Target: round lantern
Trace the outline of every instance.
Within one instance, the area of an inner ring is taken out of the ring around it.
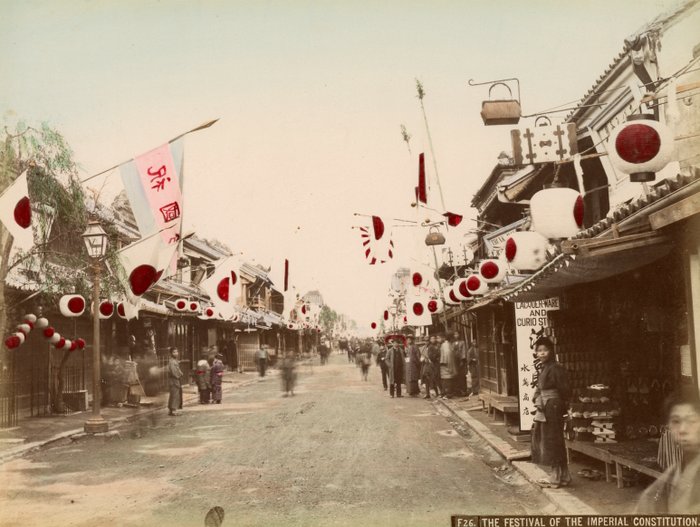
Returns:
[[[46,327],[43,331],[43,333],[44,337],[48,339],[52,337],[54,334],[55,333],[55,329],[52,327]]]
[[[13,334],[6,338],[5,342],[5,346],[9,349],[15,349],[21,345],[22,341],[21,341],[19,336],[15,334]]]
[[[49,323],[47,319],[42,317],[37,319],[35,323],[35,327],[38,329],[44,329],[48,327]]]
[[[33,324],[35,324],[37,320],[37,319],[36,315],[32,314],[28,314],[24,316],[24,320]]]
[[[67,339],[65,339],[63,344],[62,349],[66,350],[70,350],[71,346],[73,345],[73,342],[71,340]]]
[[[194,301],[190,301],[188,304],[187,308],[189,312],[197,312],[200,310],[200,306],[199,302]]]
[[[576,235],[583,226],[584,209],[582,196],[575,190],[568,188],[548,188],[534,194],[530,201],[530,208],[532,220],[532,229],[549,239],[568,238]]]
[[[214,316],[215,314],[214,309],[211,307],[207,307],[204,311],[204,315],[210,318]]]
[[[480,276],[476,274],[471,274],[467,279],[466,285],[468,290],[471,295],[482,295],[489,291],[488,285]]]
[[[62,315],[66,317],[78,317],[82,315],[85,310],[86,304],[84,297],[80,295],[63,295],[59,301],[59,309]]]
[[[26,336],[28,335],[32,328],[31,328],[30,324],[24,323],[17,325],[17,330],[22,333]]]
[[[79,348],[78,347],[77,342],[73,341],[70,346],[69,349],[70,352],[74,351]]]
[[[470,299],[471,295],[467,288],[467,278],[458,278],[454,283],[450,291],[454,294],[454,297],[460,301],[464,301]]]
[[[655,180],[655,173],[665,167],[671,160],[674,147],[674,136],[668,127],[655,120],[653,115],[649,114],[628,115],[627,122],[617,127],[609,137],[607,150],[610,161],[617,170],[630,175],[630,182],[646,182]]]
[[[110,301],[104,300],[100,302],[98,309],[99,313],[99,319],[108,319],[113,315],[114,311],[114,304]]]
[[[502,254],[511,267],[521,271],[533,271],[539,269],[546,261],[546,253],[548,242],[546,238],[537,232],[531,231],[520,231],[512,234],[506,241]]]
[[[479,275],[482,280],[487,283],[500,283],[505,278],[506,272],[506,267],[501,261],[494,259],[487,259],[479,263]]]
[[[84,349],[85,345],[86,344],[84,339],[80,338],[79,338],[75,340],[75,343],[78,349]]]
[[[57,339],[53,346],[57,349],[62,349],[64,346],[66,342],[66,339],[62,337],[59,336],[58,341]]]
[[[240,320],[240,315],[239,313],[235,313],[232,317],[231,320],[233,322],[239,322]]]
[[[116,307],[116,311],[118,316],[123,319],[126,319],[125,309],[124,304],[123,302],[119,302]]]
[[[57,343],[62,339],[61,335],[57,332],[54,332],[48,339],[50,343],[55,345]]]
[[[444,302],[439,299],[432,299],[427,302],[427,307],[428,311],[432,314],[437,314],[441,313],[444,309]]]
[[[450,288],[446,288],[443,292],[443,297],[446,304],[451,305],[458,305],[462,302],[461,301],[460,299],[456,297],[454,291]]]
[[[182,312],[187,310],[188,301],[184,298],[178,298],[175,302],[175,306],[176,310]]]

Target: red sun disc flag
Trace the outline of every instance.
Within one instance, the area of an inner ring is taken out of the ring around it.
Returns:
[[[214,273],[199,285],[207,294],[214,305],[213,308],[226,319],[232,318],[234,311],[234,307],[241,295],[241,290],[237,273],[240,265],[237,259],[230,257],[219,263],[218,263]]]
[[[425,204],[427,204],[427,189],[425,167],[424,156],[424,152],[419,155],[419,173],[418,177],[417,198],[418,202]]]
[[[365,257],[370,265],[383,264],[394,257],[393,253],[394,245],[390,234],[385,233],[385,226],[383,220],[377,216],[372,216],[372,225],[359,228],[361,235],[364,252]]]
[[[375,240],[380,240],[383,235],[385,230],[384,223],[379,216],[372,216],[372,221],[373,229]]]
[[[24,251],[28,251],[32,248],[34,241],[31,218],[32,214],[27,183],[27,174],[25,170],[0,196],[0,220],[14,238],[13,247]]]
[[[461,223],[463,219],[463,215],[461,215],[449,212],[446,212],[442,215],[447,218],[448,225],[453,227],[457,227]]]
[[[172,259],[173,255],[177,248],[177,244],[169,245],[165,244],[160,236],[154,235],[132,243],[118,252],[119,259],[126,273],[127,281],[125,287],[133,296],[141,296],[155,284],[162,276],[165,269]]]

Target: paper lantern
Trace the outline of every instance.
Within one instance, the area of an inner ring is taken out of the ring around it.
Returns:
[[[44,337],[48,339],[52,337],[54,334],[55,333],[55,329],[52,327],[46,327],[43,331],[43,333]]]
[[[175,306],[176,310],[182,312],[187,310],[188,305],[188,301],[184,298],[178,298],[175,302]]]
[[[428,310],[431,314],[437,314],[441,313],[444,309],[444,302],[439,299],[432,299],[427,302],[427,306]]]
[[[31,330],[32,329],[30,325],[26,323],[22,323],[17,326],[17,330],[22,333],[26,336],[28,335]]]
[[[86,344],[84,339],[80,338],[79,338],[75,340],[75,344],[77,345],[78,349],[84,349],[85,345]]]
[[[49,321],[45,318],[42,317],[37,319],[35,323],[35,327],[38,329],[43,329],[48,327],[49,323]]]
[[[630,182],[646,182],[655,180],[655,173],[662,169],[671,161],[674,148],[674,135],[668,127],[655,120],[653,115],[649,114],[628,115],[627,122],[615,128],[608,139],[608,156],[615,169],[630,176]]]
[[[71,340],[67,339],[64,339],[64,342],[62,347],[60,348],[66,350],[70,350],[70,349],[72,345],[73,344]]]
[[[24,343],[26,339],[26,335],[20,332],[16,332],[12,335],[15,336],[19,339],[20,343],[20,345]]]
[[[24,320],[32,323],[32,324],[36,323],[37,319],[36,315],[32,314],[27,314],[24,316]]]
[[[55,331],[49,339],[49,343],[54,344],[54,345],[59,342],[62,338],[60,334],[56,332]]]
[[[66,342],[66,339],[62,337],[59,336],[58,340],[54,343],[54,347],[57,349],[62,349],[64,346]]]
[[[78,350],[77,342],[73,341],[70,346],[69,349],[71,352],[76,350],[77,348]]]
[[[510,266],[520,271],[533,271],[539,269],[546,261],[546,251],[548,243],[547,239],[537,232],[531,231],[520,231],[512,234],[506,241],[503,252],[504,257]]]
[[[212,317],[215,315],[214,309],[211,307],[207,307],[204,311],[204,313],[206,316],[211,318]]]
[[[114,311],[114,304],[108,300],[104,300],[100,302],[98,310],[100,319],[108,319],[113,315]]]
[[[459,305],[461,302],[461,300],[455,296],[454,291],[450,288],[446,288],[443,292],[443,298],[446,304],[451,305]]]
[[[467,300],[471,297],[471,293],[468,291],[466,278],[458,278],[452,286],[451,291],[456,299],[463,301]]]
[[[20,346],[22,342],[21,341],[19,337],[17,335],[13,334],[14,335],[11,335],[5,339],[5,346],[9,349],[15,349]]]
[[[506,272],[506,267],[501,261],[494,259],[487,259],[479,263],[479,274],[482,280],[487,283],[499,283],[505,278]]]
[[[575,190],[568,188],[548,188],[534,194],[530,201],[530,208],[532,220],[532,229],[549,239],[569,238],[576,235],[583,226],[584,209],[582,196]]]
[[[119,302],[117,305],[116,310],[118,316],[123,319],[126,319],[126,314],[124,304],[123,302]]]
[[[200,306],[199,302],[194,301],[190,301],[188,304],[187,308],[189,312],[197,312],[200,310]]]
[[[59,309],[62,315],[66,317],[78,317],[82,315],[85,310],[86,304],[85,299],[80,295],[63,295],[59,301]]]
[[[233,322],[239,322],[240,320],[240,315],[239,313],[235,313],[232,317],[231,320]]]
[[[489,291],[488,285],[480,276],[476,274],[471,274],[467,279],[466,285],[471,295],[482,295]]]

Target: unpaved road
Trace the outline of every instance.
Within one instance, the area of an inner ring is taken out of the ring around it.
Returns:
[[[275,371],[261,382],[224,395],[224,404],[189,406],[181,417],[166,417],[165,412],[121,432],[121,439],[104,442],[93,439],[64,443],[4,464],[0,469],[0,526],[202,526],[206,512],[217,504],[225,510],[224,526],[449,526],[451,514],[536,514],[554,512],[548,501],[497,458],[490,456],[478,439],[460,435],[430,401],[411,398],[392,399],[382,390],[377,369],[371,368],[369,382],[360,381],[359,371],[342,356],[333,355],[328,366],[300,367],[296,397],[282,398]]]

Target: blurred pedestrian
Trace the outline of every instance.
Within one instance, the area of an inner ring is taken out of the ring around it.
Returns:
[[[280,373],[282,384],[282,389],[284,392],[283,396],[285,397],[289,395],[294,396],[294,389],[296,378],[294,355],[293,351],[287,351],[279,365]]]
[[[211,389],[210,366],[206,358],[202,358],[197,363],[195,373],[195,380],[197,385],[200,398],[200,404],[209,404],[211,397]]]
[[[463,396],[467,396],[467,381],[466,377],[467,373],[466,346],[459,331],[455,331],[453,334],[453,339],[452,343],[455,354],[456,362],[456,373],[454,381],[454,389],[455,395]]]
[[[567,456],[564,435],[564,417],[568,408],[568,401],[571,393],[566,369],[556,361],[553,342],[548,337],[540,337],[535,343],[535,352],[542,365],[537,381],[533,402],[537,410],[533,418],[532,441],[531,445],[533,462],[550,468],[551,472],[549,479],[541,479],[536,482],[541,486],[548,488],[557,488],[570,485],[571,479],[567,461]]]
[[[222,400],[222,383],[225,367],[223,363],[223,355],[218,352],[215,356],[210,372],[210,379],[212,395],[212,401],[217,404],[220,404]]]
[[[405,379],[404,362],[405,359],[403,350],[398,339],[394,339],[387,353],[386,361],[385,361],[388,367],[389,387],[390,397],[402,397],[401,392],[401,386]]]
[[[456,357],[451,343],[449,339],[449,334],[446,334],[442,339],[440,346],[440,381],[442,385],[443,398],[452,398],[454,395],[454,381],[457,371],[456,362]]]
[[[669,430],[674,440],[681,448],[682,454],[681,459],[667,468],[661,476],[644,491],[637,505],[635,514],[700,514],[700,400],[695,389],[689,387],[670,395],[665,404]]]
[[[407,336],[407,342],[405,363],[406,383],[407,389],[409,396],[416,397],[420,394],[419,383],[421,366],[420,361],[420,353],[415,343],[413,336]]]
[[[369,368],[371,364],[371,348],[369,348],[362,353],[361,354],[360,363],[361,373],[363,380],[366,381],[368,380],[368,374]]]
[[[478,348],[475,341],[473,339],[470,343],[466,353],[471,385],[469,389],[470,393],[470,396],[474,396],[478,394],[480,389],[480,373]]]
[[[170,357],[168,365],[169,391],[168,407],[170,416],[176,416],[180,414],[176,411],[182,408],[182,388],[181,381],[183,374],[179,364],[179,353],[176,347],[170,347]]]

